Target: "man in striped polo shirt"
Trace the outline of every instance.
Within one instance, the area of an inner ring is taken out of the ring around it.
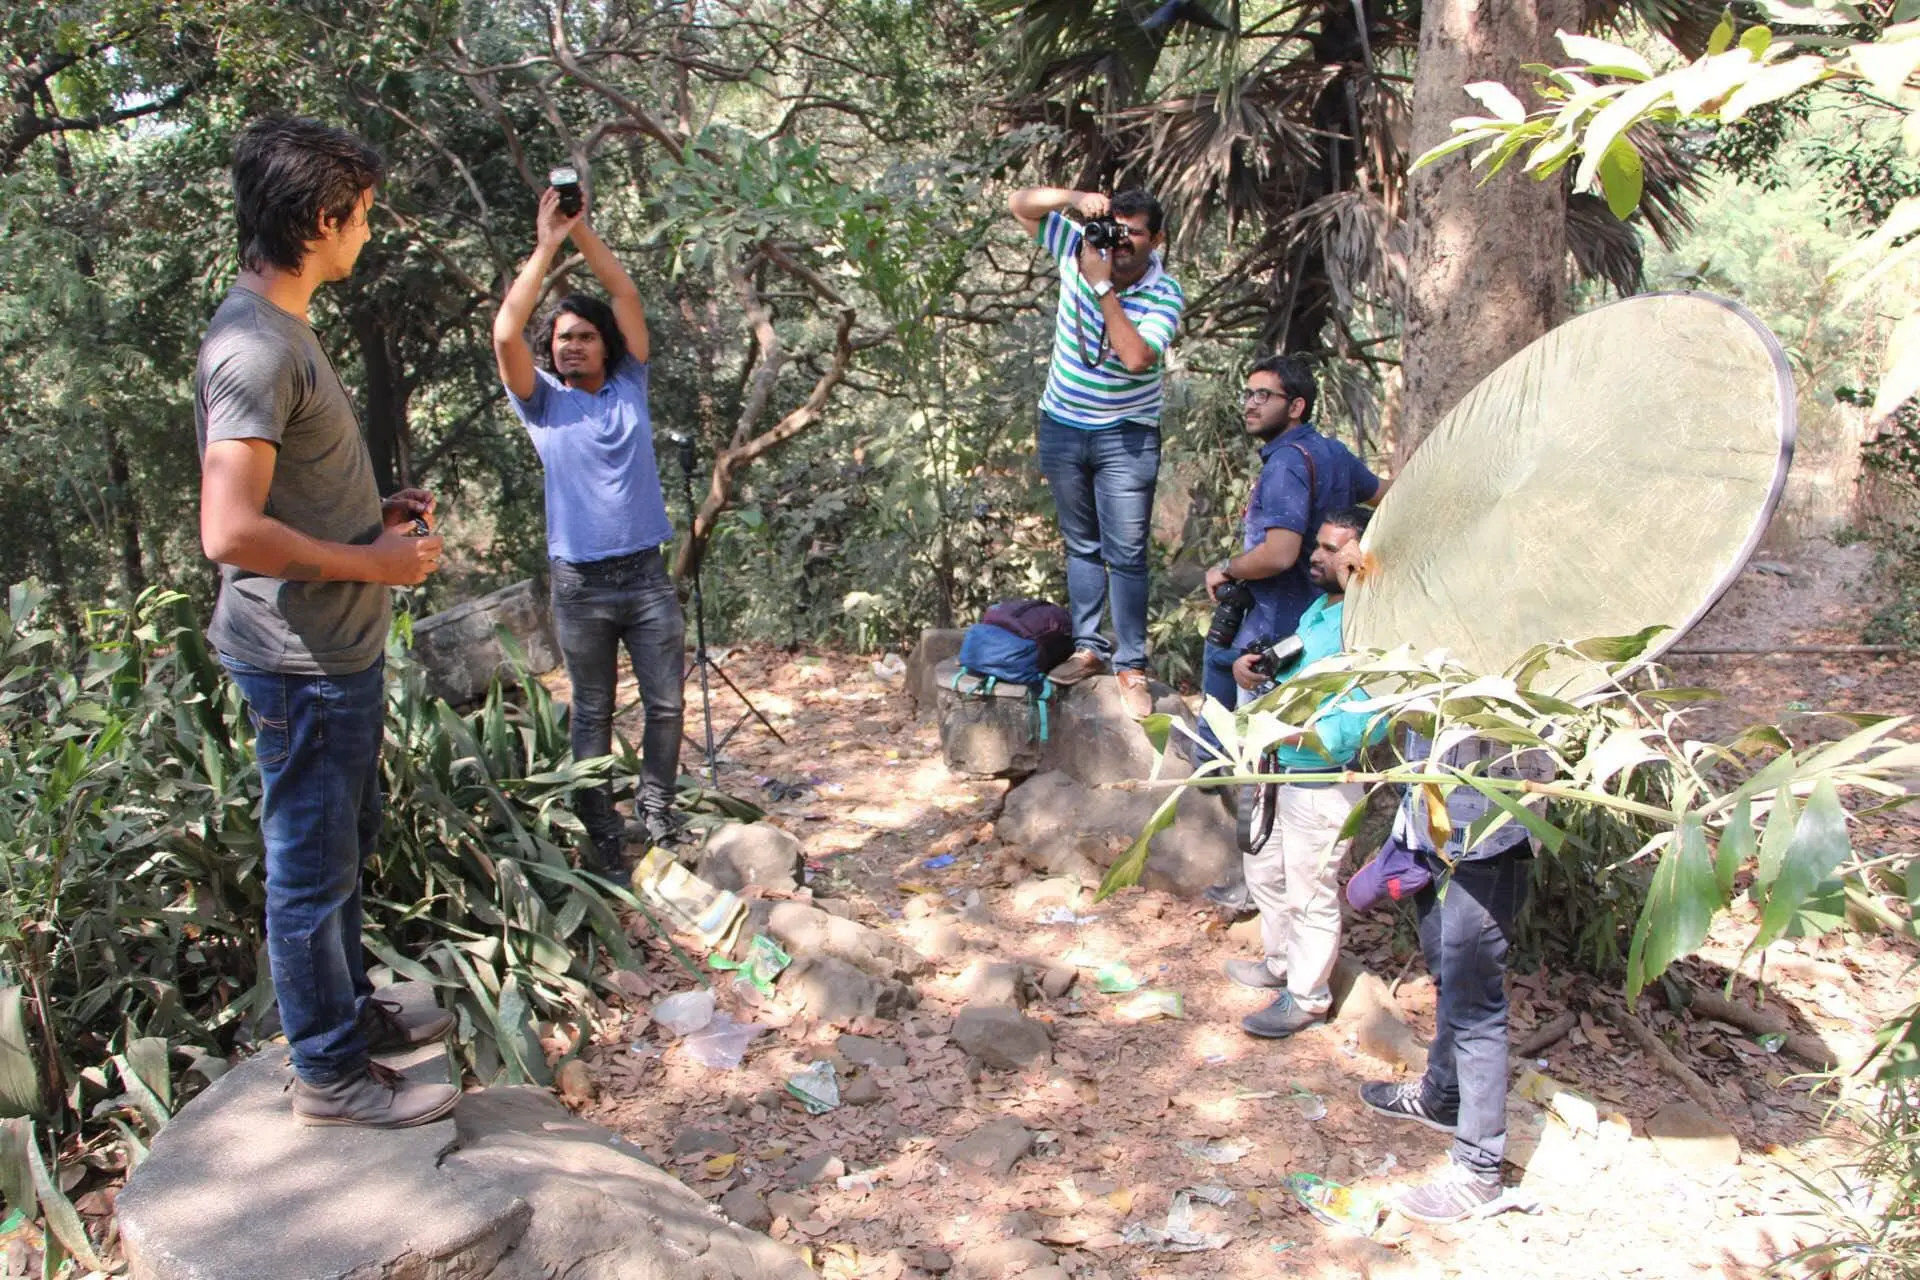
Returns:
[[[1165,353],[1173,339],[1184,304],[1184,290],[1161,266],[1164,212],[1156,199],[1138,188],[1113,195],[1037,186],[1014,193],[1010,211],[1057,261],[1061,278],[1048,381],[1041,401],[1038,440],[1039,463],[1055,498],[1065,550],[1076,652],[1049,675],[1056,684],[1072,684],[1113,667],[1127,711],[1137,719],[1151,713],[1146,673],[1147,545],[1159,460]],[[1109,215],[1127,232],[1107,253],[1085,244],[1080,229],[1063,215],[1069,209],[1085,220]],[[1114,643],[1098,632],[1111,593]]]

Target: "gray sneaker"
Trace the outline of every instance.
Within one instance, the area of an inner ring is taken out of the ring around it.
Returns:
[[[1325,1013],[1308,1013],[1294,1006],[1290,993],[1282,991],[1267,1009],[1244,1017],[1240,1022],[1246,1033],[1263,1038],[1284,1038],[1325,1021]]]
[[[1503,1189],[1499,1176],[1486,1178],[1450,1159],[1446,1168],[1432,1182],[1410,1189],[1394,1201],[1392,1206],[1404,1216],[1430,1224],[1448,1224],[1462,1220],[1498,1197]]]
[[[437,1007],[417,1013],[411,1013],[399,1002],[373,996],[362,1007],[358,1022],[370,1053],[377,1055],[403,1052],[430,1043],[444,1039],[453,1028],[456,1020],[453,1014]]]
[[[433,1122],[450,1114],[459,1100],[459,1090],[451,1085],[413,1081],[377,1063],[369,1063],[363,1070],[326,1085],[312,1085],[297,1080],[293,1087],[292,1110],[304,1125],[339,1125],[386,1129],[406,1128]]]
[[[1362,1083],[1358,1091],[1363,1102],[1373,1111],[1394,1118],[1409,1119],[1444,1133],[1454,1133],[1458,1114],[1449,1115],[1431,1110],[1425,1102],[1422,1080],[1400,1082],[1374,1081]]]
[[[1223,966],[1226,976],[1239,985],[1255,989],[1277,990],[1286,987],[1286,978],[1282,975],[1275,975],[1265,960],[1236,959],[1228,959]]]

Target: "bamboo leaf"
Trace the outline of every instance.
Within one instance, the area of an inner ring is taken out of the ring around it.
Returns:
[[[0,1203],[31,1210],[35,1199],[32,1169],[28,1153],[33,1140],[32,1122],[24,1117],[0,1118]]]
[[[1659,977],[1675,960],[1692,952],[1705,941],[1714,913],[1722,904],[1717,895],[1717,882],[1701,820],[1696,813],[1685,814],[1675,838],[1668,845],[1655,872],[1630,945],[1627,999],[1634,1001],[1646,984]]]
[[[1478,791],[1537,838],[1548,851],[1557,853],[1568,838],[1567,834],[1527,808],[1510,794],[1492,785],[1485,779],[1475,774],[1460,770],[1451,770],[1454,775]]]
[[[1736,805],[1729,817],[1718,844],[1715,860],[1715,870],[1721,901],[1730,901],[1736,872],[1757,854],[1757,839],[1751,816],[1751,801],[1743,798]]]
[[[1827,880],[1852,851],[1845,812],[1832,781],[1822,778],[1815,786],[1794,829],[1793,836],[1772,883],[1757,931],[1747,950],[1760,950],[1783,935],[1812,893]]]
[[[26,1033],[23,989],[16,985],[0,987],[0,1118],[40,1115],[43,1109],[37,1066]]]
[[[1187,788],[1175,787],[1154,812],[1128,849],[1113,863],[1103,878],[1094,898],[1097,904],[1120,890],[1137,884],[1142,876],[1149,854],[1151,840],[1174,823],[1176,804]]]
[[[106,1269],[106,1265],[95,1252],[78,1213],[50,1174],[42,1158],[37,1141],[33,1140],[30,1132],[27,1146],[34,1187],[48,1230],[82,1265],[98,1271]]]

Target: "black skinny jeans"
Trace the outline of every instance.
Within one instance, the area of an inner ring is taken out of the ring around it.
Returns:
[[[643,757],[639,805],[640,814],[662,813],[672,807],[678,776],[683,723],[684,616],[658,548],[587,563],[551,561],[553,623],[572,685],[569,740],[576,760],[610,753],[619,647],[626,645],[644,706]],[[610,784],[579,793],[578,814],[596,845],[620,837],[622,824],[613,809]]]
[[[1423,1101],[1430,1111],[1443,1116],[1457,1112],[1453,1159],[1483,1177],[1498,1177],[1505,1147],[1509,1049],[1508,1004],[1503,978],[1514,925],[1529,890],[1530,862],[1525,845],[1486,859],[1458,862],[1443,896],[1433,885],[1416,895],[1419,936],[1427,965],[1437,987],[1436,1030],[1423,1083]]]

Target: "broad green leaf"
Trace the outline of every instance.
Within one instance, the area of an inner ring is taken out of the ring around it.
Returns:
[[[1720,838],[1715,859],[1715,870],[1721,901],[1730,901],[1736,872],[1757,853],[1757,836],[1752,824],[1750,800],[1742,798],[1729,816]]]
[[[26,1032],[23,989],[17,985],[0,987],[0,1118],[39,1115],[43,1111],[38,1072]]]
[[[1726,51],[1732,44],[1736,32],[1731,8],[1723,10],[1721,18],[1708,40],[1707,54],[1717,55]]]
[[[1790,61],[1770,66],[1759,71],[1730,95],[1720,109],[1719,118],[1723,124],[1736,122],[1754,107],[1783,99],[1832,74],[1826,60],[1814,55],[1804,55]]]
[[[48,1229],[81,1265],[98,1270],[105,1270],[106,1265],[95,1252],[78,1213],[50,1174],[42,1158],[37,1141],[32,1140],[30,1131],[28,1152],[34,1187]]]
[[[1650,80],[1656,74],[1650,63],[1641,55],[1632,49],[1591,37],[1569,33],[1564,31],[1556,31],[1556,37],[1568,55],[1585,64],[1590,72],[1643,80]]]
[[[30,1214],[35,1200],[32,1169],[28,1150],[33,1141],[33,1122],[23,1117],[0,1119],[0,1203],[14,1207],[24,1207]]]
[[[1672,630],[1671,626],[1657,623],[1629,636],[1592,638],[1575,643],[1572,648],[1581,655],[1595,661],[1609,663],[1624,663],[1639,658],[1659,635]]]
[[[1748,948],[1749,953],[1763,948],[1782,936],[1810,894],[1832,874],[1851,852],[1846,813],[1831,781],[1824,778],[1817,783],[1795,827],[1793,836],[1771,884],[1759,926]]]
[[[1640,202],[1644,183],[1644,164],[1637,150],[1625,136],[1616,138],[1601,161],[1597,171],[1609,209],[1618,220],[1625,221],[1634,211]]]
[[[1872,412],[1874,418],[1888,417],[1920,390],[1920,311],[1914,311],[1898,322],[1890,333],[1881,362],[1882,373]]]
[[[1856,44],[1850,52],[1849,59],[1853,69],[1866,79],[1876,92],[1888,99],[1896,98],[1908,80],[1920,66],[1920,39],[1888,39],[1896,28],[1891,28],[1878,40]]]
[[[1757,72],[1758,66],[1750,53],[1743,49],[1736,49],[1694,63],[1669,77],[1675,108],[1685,115],[1695,114],[1708,104],[1724,98]]]
[[[1772,44],[1772,31],[1764,25],[1756,25],[1741,33],[1738,45],[1758,59],[1763,57]]]
[[[1177,803],[1186,788],[1174,788],[1151,816],[1131,845],[1111,866],[1103,878],[1094,898],[1097,904],[1120,890],[1138,884],[1148,859],[1152,839],[1174,823]]]
[[[1630,945],[1628,972],[1628,999],[1631,1004],[1646,984],[1659,977],[1675,960],[1692,952],[1705,941],[1714,913],[1722,904],[1704,830],[1697,813],[1685,815],[1674,840],[1668,845],[1655,872]]]
[[[1551,852],[1557,853],[1567,838],[1567,834],[1531,811],[1510,794],[1492,785],[1484,778],[1469,772],[1453,770],[1454,775],[1485,796],[1515,821],[1519,822]]]
[[[1495,118],[1505,123],[1517,125],[1525,121],[1527,114],[1526,109],[1518,97],[1504,85],[1493,81],[1470,83],[1465,88],[1465,92],[1485,106]]]
[[[1755,878],[1755,901],[1764,907],[1766,897],[1784,865],[1798,818],[1798,807],[1790,790],[1783,785],[1777,794],[1758,848]]]
[[[1173,719],[1168,713],[1152,713],[1138,722],[1142,731],[1148,739],[1156,753],[1163,754],[1167,751]]]

